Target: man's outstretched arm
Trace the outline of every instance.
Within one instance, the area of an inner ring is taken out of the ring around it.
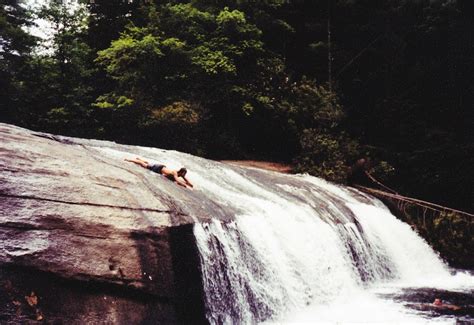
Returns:
[[[176,183],[181,186],[185,187],[186,188],[188,187],[187,183],[179,179],[178,174],[177,176],[177,172],[174,172],[173,175],[175,182]]]
[[[188,186],[193,187],[193,184],[184,176],[182,176],[182,177]]]

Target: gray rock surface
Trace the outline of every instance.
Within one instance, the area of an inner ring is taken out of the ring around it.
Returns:
[[[142,155],[159,160],[166,152],[155,148],[152,154],[147,149],[94,140],[75,139],[35,132],[5,124],[0,125],[0,269],[14,267],[48,274],[80,282],[93,282],[150,294],[164,301],[176,302],[189,293],[181,291],[186,289],[187,273],[197,273],[197,263],[186,265],[177,259],[183,258],[196,259],[196,256],[173,256],[177,254],[195,254],[193,247],[192,227],[187,226],[200,219],[205,221],[209,207],[204,204],[198,192],[184,189],[155,173],[128,162],[123,159]],[[199,297],[199,283],[195,283],[194,295]],[[219,207],[212,209],[219,215]]]
[[[112,142],[71,138],[35,132],[9,125],[0,123],[0,290],[0,321],[23,322],[17,315],[18,309],[25,304],[24,297],[34,290],[43,302],[45,318],[66,323],[96,323],[102,316],[105,323],[135,324],[152,323],[205,323],[200,260],[192,227],[197,222],[205,222],[212,218],[225,222],[237,216],[252,213],[247,206],[248,201],[265,202],[274,198],[300,204],[314,210],[323,220],[337,225],[355,221],[351,211],[344,204],[341,198],[326,191],[304,177],[229,165],[174,151],[116,144]],[[141,157],[153,163],[162,163],[171,168],[187,167],[190,180],[196,185],[194,190],[182,188],[160,175],[123,159]],[[354,190],[340,188],[369,202],[365,195]],[[55,297],[61,297],[66,303],[58,305],[50,302]],[[344,227],[338,227],[342,236],[348,236]],[[59,280],[65,279],[71,283],[56,285]],[[345,212],[333,214],[334,206]]]

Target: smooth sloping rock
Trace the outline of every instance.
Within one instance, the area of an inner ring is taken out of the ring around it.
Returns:
[[[0,203],[2,208],[0,216],[0,231],[2,242],[0,249],[0,262],[34,267],[40,270],[54,272],[66,277],[97,280],[124,284],[149,290],[167,296],[172,294],[170,274],[171,258],[169,253],[167,227],[189,223],[193,220],[178,208],[172,200],[170,193],[161,193],[145,186],[145,169],[141,170],[135,165],[119,161],[109,161],[102,159],[90,148],[85,145],[65,143],[38,136],[31,132],[6,125],[1,125],[0,192]],[[148,253],[149,264],[156,260],[156,267],[145,275],[142,250],[149,237],[153,238],[153,254]],[[169,187],[171,182],[156,177],[155,181]]]
[[[195,222],[206,222],[212,218],[227,222],[236,216],[248,214],[247,202],[252,199],[262,203],[276,198],[302,204],[333,224],[356,222],[351,212],[338,196],[315,189],[316,185],[302,177],[255,169],[233,166],[177,152],[145,147],[121,145],[112,142],[71,138],[35,132],[0,123],[0,287],[4,278],[22,284],[27,289],[31,282],[14,278],[8,268],[13,267],[38,273],[42,272],[81,283],[92,283],[115,287],[123,291],[130,290],[154,297],[153,302],[132,300],[122,306],[140,305],[145,315],[135,315],[138,324],[151,315],[149,305],[164,312],[152,318],[170,322],[177,320],[195,323],[205,321],[200,264],[193,228]],[[184,189],[158,174],[123,160],[137,156],[178,169],[184,163],[189,170],[189,178],[196,183],[195,190]],[[127,323],[127,308],[109,308],[96,294],[89,292],[85,304],[74,309],[83,315],[81,322],[88,322],[89,316],[104,309],[119,322]],[[335,215],[331,212],[336,204],[347,211]],[[4,299],[11,302],[16,298],[11,295]],[[67,309],[62,309],[56,314],[67,313]],[[364,201],[363,193],[353,193],[360,196]],[[73,291],[64,294],[73,297]]]
[[[203,203],[197,192],[181,188],[160,175],[123,160],[125,157],[150,156],[143,148],[93,140],[75,139],[34,132],[5,124],[0,125],[0,267],[14,267],[47,273],[67,279],[113,285],[120,288],[143,291],[165,301],[175,302],[192,299],[189,304],[200,304],[200,289],[197,254],[195,250],[191,224],[197,220],[209,218],[209,205],[213,206],[213,202]],[[165,310],[186,308],[181,306],[163,308]],[[212,210],[218,215],[219,207]],[[154,150],[164,155],[166,151]]]

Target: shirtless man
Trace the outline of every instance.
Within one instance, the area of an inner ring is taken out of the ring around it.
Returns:
[[[182,168],[178,170],[174,170],[166,167],[165,165],[157,164],[151,164],[147,161],[137,157],[138,158],[132,159],[123,159],[126,161],[134,163],[166,177],[177,184],[186,188],[193,188],[193,184],[185,177],[187,172],[186,168]]]
[[[461,308],[461,307],[454,305],[450,304],[446,304],[439,298],[437,298],[433,301],[432,306],[434,306],[436,308],[445,309],[449,309],[455,311],[460,310]]]

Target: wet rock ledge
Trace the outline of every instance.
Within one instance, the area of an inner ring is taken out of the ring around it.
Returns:
[[[145,154],[146,148],[120,145],[109,142],[75,139],[34,132],[6,124],[0,124],[0,323],[20,323],[35,319],[55,323],[112,323],[116,324],[171,323],[205,323],[198,255],[191,225],[197,220],[208,218],[197,193],[180,188],[162,177],[150,181],[149,171],[123,162],[123,157],[106,158],[102,151],[116,149],[136,155]]]

